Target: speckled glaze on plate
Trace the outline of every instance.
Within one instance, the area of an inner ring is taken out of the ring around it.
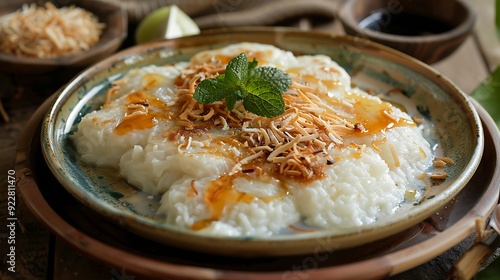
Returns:
[[[407,56],[373,43],[349,37],[335,37],[325,33],[305,32],[287,29],[229,29],[213,31],[196,36],[141,45],[121,52],[93,66],[82,73],[61,90],[46,117],[41,136],[43,153],[49,167],[60,183],[75,197],[84,204],[126,229],[158,242],[217,254],[255,256],[301,254],[357,246],[392,235],[420,222],[441,208],[460,192],[473,175],[480,161],[484,144],[482,126],[477,113],[469,99],[456,86],[429,67]],[[340,234],[327,230],[303,233],[278,235],[267,238],[233,238],[208,236],[162,224],[140,206],[133,206],[126,201],[144,195],[130,187],[111,170],[93,168],[81,163],[68,138],[74,131],[82,116],[100,106],[104,100],[104,93],[112,81],[130,69],[151,64],[163,64],[187,60],[192,55],[200,51],[243,41],[266,43],[300,54],[325,54],[330,56],[349,72],[358,86],[373,89],[378,93],[385,93],[394,88],[400,88],[417,106],[418,111],[429,119],[435,127],[435,141],[444,154],[455,159],[455,163],[444,170],[449,176],[445,181],[432,187],[429,198],[418,205],[406,204],[393,215],[385,217],[372,224]]]

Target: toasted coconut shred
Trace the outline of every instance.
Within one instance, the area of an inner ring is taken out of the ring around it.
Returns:
[[[60,57],[80,52],[88,49],[97,43],[104,28],[105,24],[99,22],[95,15],[81,8],[73,6],[58,8],[48,1],[43,7],[38,6],[35,4],[27,5],[23,5],[22,9],[14,13],[0,17],[0,51],[6,53],[30,57],[47,58]]]
[[[272,118],[259,117],[245,110],[241,104],[237,105],[233,111],[226,110],[224,102],[220,102],[208,105],[198,104],[192,97],[198,83],[203,79],[215,77],[224,72],[224,67],[205,64],[188,67],[179,77],[177,83],[178,97],[174,106],[181,107],[178,124],[189,130],[195,129],[198,121],[210,121],[219,126],[224,130],[235,129],[242,131],[238,136],[238,140],[251,150],[251,154],[241,158],[231,171],[230,175],[243,171],[245,166],[257,161],[262,160],[275,166],[274,170],[278,171],[280,175],[310,179],[321,172],[321,167],[333,160],[326,151],[338,145],[343,145],[342,135],[353,132],[360,127],[334,114],[336,110],[323,102],[315,93],[316,89],[294,82],[288,92],[284,94],[286,108],[285,113],[278,117]]]

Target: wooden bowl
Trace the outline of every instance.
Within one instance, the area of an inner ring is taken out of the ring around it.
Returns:
[[[39,58],[18,56],[0,52],[0,73],[5,73],[17,75],[41,75],[49,73],[53,73],[59,70],[66,71],[69,69],[76,69],[81,70],[85,67],[90,65],[107,57],[118,50],[127,35],[127,14],[121,7],[117,5],[96,0],[70,0],[64,1],[50,0],[56,7],[67,6],[74,6],[82,8],[96,15],[101,23],[107,24],[98,43],[85,51],[66,56],[54,58]],[[24,4],[37,3],[35,0],[23,1],[11,0],[0,3],[0,16],[15,12],[21,8]]]
[[[470,33],[474,25],[475,15],[469,6],[459,0],[445,0],[441,1],[425,0],[414,1],[410,0],[393,1],[389,0],[345,0],[338,10],[338,17],[342,24],[346,33],[350,35],[361,37],[380,43],[412,56],[429,64],[436,62],[448,56],[460,46]],[[378,21],[372,21],[378,17]]]

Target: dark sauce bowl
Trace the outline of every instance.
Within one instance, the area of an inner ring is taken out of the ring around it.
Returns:
[[[464,41],[473,29],[475,16],[471,8],[461,0],[417,0],[344,0],[338,10],[338,17],[344,29],[347,34],[364,38],[386,45],[416,58],[426,63],[431,64],[439,61],[453,53]]]

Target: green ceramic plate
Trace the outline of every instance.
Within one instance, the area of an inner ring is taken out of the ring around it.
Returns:
[[[142,45],[123,51],[93,66],[82,73],[61,90],[47,115],[42,131],[42,147],[45,158],[54,175],[69,192],[87,206],[108,218],[110,222],[118,223],[125,229],[162,243],[220,254],[234,254],[252,256],[301,254],[357,246],[392,235],[420,222],[441,208],[460,192],[474,173],[480,161],[483,150],[483,133],[479,117],[468,97],[449,81],[431,68],[409,57],[379,45],[350,37],[336,37],[324,33],[304,32],[287,29],[227,29],[205,33],[201,35]],[[198,233],[173,227],[159,222],[148,209],[155,208],[154,199],[152,205],[131,205],[128,200],[147,195],[132,188],[117,176],[115,171],[96,168],[83,164],[68,138],[74,131],[82,116],[100,106],[104,101],[104,94],[112,81],[120,77],[130,69],[153,64],[163,64],[188,60],[194,54],[200,51],[243,41],[271,44],[298,54],[322,54],[329,55],[348,71],[358,86],[372,89],[379,93],[384,93],[394,88],[401,88],[407,98],[417,105],[415,109],[431,121],[435,130],[433,139],[428,139],[438,145],[443,153],[455,159],[456,163],[445,168],[449,178],[432,188],[429,198],[418,205],[404,204],[395,214],[379,220],[372,224],[343,233],[328,230],[291,234],[282,234],[267,238],[256,238],[248,237],[236,238],[205,236]]]

